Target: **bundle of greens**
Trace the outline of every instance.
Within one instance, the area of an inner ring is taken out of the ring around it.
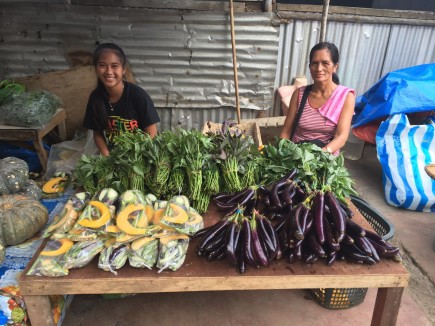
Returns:
[[[122,133],[114,138],[114,147],[111,152],[110,157],[114,165],[109,168],[113,169],[116,165],[116,170],[111,170],[115,173],[114,177],[117,183],[111,185],[116,189],[122,192],[127,190],[134,189],[144,192],[145,188],[144,182],[145,170],[148,165],[144,156],[147,147],[154,142],[149,135],[139,129],[138,129],[133,132],[128,132]]]
[[[247,185],[252,185],[258,182],[258,178],[255,172],[257,168],[257,158],[259,153],[252,137],[236,127],[235,121],[225,120],[222,125],[220,132],[216,134],[208,134],[213,141],[218,149],[214,156],[222,173],[224,190],[231,193],[239,191]]]
[[[342,154],[336,157],[324,151],[316,145],[310,143],[296,144],[286,139],[281,139],[273,145],[266,145],[262,150],[262,155],[259,161],[259,173],[261,176],[260,184],[268,185],[281,178],[287,173],[296,168],[298,172],[295,178],[301,185],[307,193],[314,193],[319,192],[332,191],[336,197],[343,201],[351,194],[357,194],[353,188],[353,181],[344,165],[344,158]]]
[[[172,140],[172,133],[168,132],[162,132],[151,139],[148,135],[148,141],[145,142],[143,150],[145,169],[144,173],[145,185],[150,191],[158,197],[166,193],[169,177],[172,167],[172,163],[170,154],[167,144]]]

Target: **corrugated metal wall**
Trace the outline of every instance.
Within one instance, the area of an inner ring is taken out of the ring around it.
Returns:
[[[0,4],[0,79],[31,75],[70,68],[71,54],[78,55],[74,60],[87,60],[98,42],[115,42],[123,47],[129,58],[137,83],[150,93],[162,118],[161,129],[173,127],[180,123],[200,129],[206,120],[219,121],[236,116],[229,14],[223,11],[168,10],[125,7],[78,5],[72,4],[27,2],[19,3],[7,1]],[[308,54],[310,49],[319,39],[320,22],[299,17],[280,24],[280,13],[242,12],[236,11],[235,16],[235,27],[240,101],[243,119],[255,118],[259,110],[266,110],[265,116],[280,116],[279,100],[276,96],[276,90],[279,86],[292,84],[295,76],[302,74],[308,75]],[[391,23],[361,23],[353,16],[346,20],[341,17],[341,21],[329,21],[326,39],[337,44],[341,54],[339,73],[342,84],[355,88],[358,94],[362,93],[387,72],[401,68],[435,61],[435,35],[433,26],[403,25]]]
[[[123,48],[127,55],[138,84],[148,91],[162,117],[161,129],[177,125],[182,117],[189,117],[192,126],[202,126],[205,120],[221,120],[228,117],[236,118],[234,78],[229,15],[225,12],[185,12],[172,10],[158,11],[139,8],[121,8],[90,6],[73,6],[30,4],[2,4],[1,9],[1,19],[0,78],[6,78],[30,75],[69,68],[67,58],[72,53],[92,52],[96,44],[102,42],[115,42]],[[237,13],[234,20],[236,41],[240,106],[243,119],[257,116],[255,110],[268,110],[272,104],[279,40],[279,19],[271,13]]]
[[[336,44],[340,52],[340,59],[338,73],[341,84],[354,88],[358,96],[370,88],[376,81],[389,72],[399,69],[422,64],[435,62],[435,28],[431,26],[377,24],[342,22],[330,21],[327,26],[326,40]],[[320,30],[320,22],[296,20],[288,24],[281,24],[280,50],[277,67],[278,72],[275,84],[276,89],[283,85],[292,85],[296,76],[305,75],[309,83],[312,82],[309,72],[308,63],[309,52],[312,46],[318,42]],[[280,115],[281,110],[278,95],[274,101],[274,107],[269,114],[274,117]]]

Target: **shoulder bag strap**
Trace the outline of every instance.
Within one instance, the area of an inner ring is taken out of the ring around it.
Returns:
[[[294,126],[290,137],[290,141],[292,139],[295,132],[301,116],[306,102],[310,91],[312,87],[312,85],[307,85],[304,91],[297,113],[293,126]]]

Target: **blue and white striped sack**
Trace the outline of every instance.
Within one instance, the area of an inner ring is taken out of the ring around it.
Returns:
[[[429,124],[415,125],[410,125],[408,118],[405,114],[396,114],[380,124],[376,137],[377,155],[382,167],[383,173],[383,182],[385,195],[387,203],[393,206],[400,207],[416,211],[435,212],[435,180],[430,177],[425,171],[425,166],[431,163],[435,163],[435,117],[429,117]]]

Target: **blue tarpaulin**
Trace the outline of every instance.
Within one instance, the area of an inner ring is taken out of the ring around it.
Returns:
[[[367,91],[356,99],[355,114],[353,121],[353,128],[361,126],[380,119],[386,119],[390,116],[399,113],[410,113],[431,111],[435,111],[435,63],[415,66],[394,71],[387,74],[383,77]]]

